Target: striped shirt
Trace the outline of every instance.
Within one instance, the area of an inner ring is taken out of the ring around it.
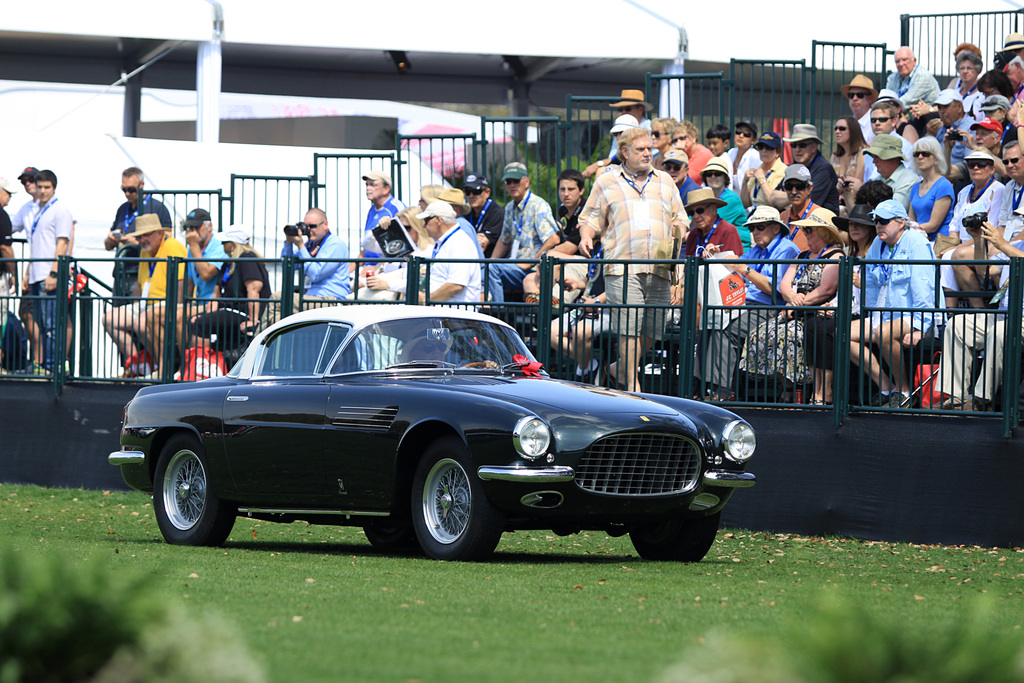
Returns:
[[[687,223],[681,198],[672,178],[663,171],[653,170],[647,175],[634,179],[622,167],[599,175],[578,222],[590,226],[601,239],[604,258],[612,260],[620,259],[655,260],[660,242],[680,234]],[[639,264],[630,268],[630,273],[652,273],[668,278],[670,274],[667,269],[659,269],[653,264]],[[605,264],[605,275],[622,275],[625,270],[624,264]],[[643,226],[643,212],[650,217]],[[637,221],[639,209],[641,221]]]

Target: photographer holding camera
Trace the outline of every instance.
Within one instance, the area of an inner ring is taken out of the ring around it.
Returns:
[[[1004,185],[994,178],[995,160],[987,150],[976,149],[965,157],[971,182],[958,193],[949,228],[949,237],[960,241],[959,245],[942,253],[941,259],[950,263],[941,265],[942,283],[945,294],[947,308],[957,308],[959,292],[969,288],[960,287],[964,276],[963,267],[954,265],[953,261],[966,259],[987,258],[986,250],[975,247],[975,238],[980,237],[981,223],[988,219],[988,215],[998,216],[1001,208]],[[981,301],[973,301],[972,306],[981,307]]]
[[[302,222],[284,227],[285,241],[280,257],[295,256],[300,260],[296,267],[302,269],[304,274],[304,291],[301,296],[296,292],[293,302],[293,311],[299,311],[302,301],[317,300],[336,300],[345,298],[350,292],[350,265],[343,261],[349,258],[348,246],[341,238],[331,232],[325,211],[314,207],[307,211]],[[273,301],[266,309],[264,327],[280,319],[280,306],[281,292],[275,292],[272,296]]]
[[[1004,357],[1004,341],[1006,330],[1005,313],[1010,303],[1005,295],[1010,269],[1005,265],[976,266],[984,271],[985,278],[998,278],[999,285],[990,303],[995,304],[1001,313],[997,315],[989,313],[966,313],[949,318],[944,333],[938,387],[946,397],[942,409],[965,410],[992,410],[991,404],[1002,377]],[[1024,241],[1008,243],[1002,230],[983,219],[976,233],[979,243],[988,245],[992,260],[1007,261],[1012,257],[1024,257]],[[977,353],[979,349],[984,349],[983,368],[972,388],[971,384]],[[974,267],[963,267],[974,276]],[[976,281],[969,288],[978,289],[980,284]],[[1014,211],[1019,215],[1024,209],[1019,208]]]

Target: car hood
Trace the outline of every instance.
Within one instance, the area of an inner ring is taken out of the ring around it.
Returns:
[[[583,384],[542,378],[485,376],[477,377],[457,374],[442,379],[432,380],[460,391],[494,398],[522,405],[560,412],[566,411],[574,413],[595,415],[620,413],[658,415],[679,415],[677,411],[647,398],[630,393]]]

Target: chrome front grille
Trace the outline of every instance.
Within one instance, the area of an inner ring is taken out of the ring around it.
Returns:
[[[607,437],[594,442],[587,450],[576,469],[575,482],[584,490],[604,494],[630,496],[670,494],[688,491],[697,484],[702,455],[697,444],[689,439],[676,435],[652,433],[632,433]]]

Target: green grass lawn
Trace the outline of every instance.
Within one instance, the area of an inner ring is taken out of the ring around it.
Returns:
[[[644,562],[636,556],[628,539],[593,532],[563,538],[542,532],[505,533],[492,562],[478,564],[444,563],[413,557],[383,556],[372,550],[359,529],[264,523],[240,518],[226,546],[219,548],[170,547],[161,540],[148,496],[138,493],[59,490],[0,484],[0,548],[54,556],[69,564],[101,563],[116,576],[144,577],[159,593],[197,615],[211,611],[236,624],[274,681],[517,681],[521,680],[598,681],[656,680],[683,657],[684,650],[718,634],[777,634],[814,616],[824,595],[836,595],[910,631],[925,634],[962,621],[980,594],[992,601],[987,623],[998,631],[1019,632],[1024,622],[1024,550],[912,545],[724,530],[704,562],[694,564]]]

